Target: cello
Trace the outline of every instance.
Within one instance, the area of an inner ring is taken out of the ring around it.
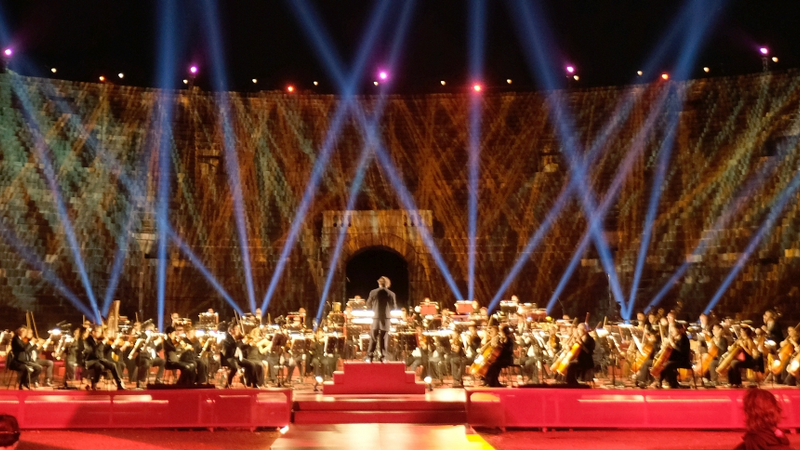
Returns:
[[[650,372],[650,373],[654,378],[658,378],[664,369],[667,362],[668,361],[673,349],[672,345],[673,343],[671,336],[665,337],[664,335],[663,326],[659,326],[659,331],[661,335],[662,341],[661,349],[654,359]]]
[[[774,375],[780,375],[790,362],[791,357],[795,349],[796,343],[791,340],[791,337],[787,337],[778,352],[777,358],[772,363],[770,367],[771,370]],[[796,330],[800,325],[799,323],[795,329]]]

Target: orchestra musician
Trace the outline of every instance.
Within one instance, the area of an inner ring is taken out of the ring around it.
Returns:
[[[245,386],[254,388],[264,386],[265,380],[265,368],[264,361],[268,361],[262,354],[268,350],[269,340],[262,338],[260,328],[256,327],[251,330],[249,334],[242,339],[241,348],[242,357],[239,362],[245,369]]]
[[[783,348],[785,344],[791,346],[792,350],[792,354],[796,354],[800,348],[800,342],[798,342],[798,335],[797,331],[795,327],[787,327],[787,337],[784,341],[780,343],[780,348]],[[796,386],[798,381],[795,376],[794,376],[784,368],[781,381],[782,380],[783,384],[791,386]]]
[[[207,358],[202,357],[204,347],[200,340],[196,335],[196,330],[189,327],[183,340],[184,346],[184,351],[180,357],[181,361],[194,364],[196,373],[195,384],[208,384],[208,363]]]
[[[764,325],[760,328],[767,334],[766,339],[772,341],[776,343],[782,342],[784,338],[781,329],[776,320],[777,316],[775,312],[771,310],[766,310],[763,315],[763,319]]]
[[[671,320],[672,324],[669,328],[669,337],[666,341],[662,342],[662,346],[670,346],[672,350],[666,363],[660,374],[660,378],[658,386],[662,385],[664,380],[668,381],[669,386],[674,389],[679,387],[678,382],[678,369],[683,368],[692,368],[690,342],[685,330],[685,325]]]
[[[233,379],[241,367],[239,357],[241,353],[240,345],[241,334],[241,330],[239,326],[231,324],[228,328],[227,332],[220,346],[220,358],[221,366],[229,369],[226,381],[225,388],[231,388]],[[249,374],[252,380],[254,376],[252,372]]]
[[[47,346],[50,342],[50,340],[36,339],[34,336],[34,331],[28,327],[27,332],[28,341],[32,344],[29,348],[29,360],[41,367],[40,373],[44,373],[45,377],[44,386],[52,387],[52,383],[54,364],[51,360],[41,357],[41,353],[45,351]],[[39,387],[39,375],[33,377],[34,387]]]
[[[498,353],[496,358],[491,363],[488,368],[484,377],[484,384],[489,387],[500,387],[504,386],[499,382],[499,375],[502,369],[511,365],[514,363],[513,354],[515,343],[515,338],[513,330],[510,326],[504,325],[498,330],[497,325],[490,325],[492,332],[491,344],[495,352]]]
[[[374,312],[369,347],[366,359],[367,362],[372,362],[376,349],[379,353],[379,361],[384,363],[386,350],[388,347],[388,335],[391,325],[391,311],[397,309],[397,306],[395,293],[390,290],[391,283],[388,277],[382,276],[378,280],[378,288],[371,291],[366,303],[367,308]]]
[[[196,367],[193,361],[189,362],[181,359],[181,353],[187,348],[176,328],[172,326],[168,326],[165,330],[167,337],[164,341],[165,368],[169,370],[179,370],[179,376],[177,384],[182,385],[193,385],[196,378]]]
[[[587,325],[584,323],[579,323],[575,330],[575,338],[580,347],[577,357],[570,362],[567,368],[565,379],[568,385],[579,385],[578,380],[587,381],[592,380],[594,365],[593,355],[595,348],[595,341],[589,334]]]
[[[646,388],[654,380],[650,372],[656,354],[658,354],[661,348],[660,334],[655,333],[649,328],[644,328],[641,347],[637,352],[637,357],[641,357],[643,360],[636,375],[635,381],[638,388]]]
[[[741,369],[757,369],[760,365],[759,361],[761,358],[756,344],[753,339],[755,334],[752,328],[742,326],[740,338],[736,342],[742,350],[743,360],[736,359],[732,361],[728,373],[729,384],[733,387],[742,387],[742,378]]]
[[[720,358],[728,348],[728,341],[724,334],[724,330],[721,324],[714,324],[712,327],[712,337],[711,342],[707,342],[710,354],[712,350],[712,345],[715,350],[716,356],[712,358],[709,364],[707,374],[701,374],[701,377],[705,378],[707,377],[713,386],[717,384],[719,375],[716,370],[720,363]]]
[[[325,349],[326,343],[324,329],[318,328],[308,351],[308,367],[313,368],[315,377],[321,377],[325,378],[331,375],[333,371],[330,365],[330,361],[325,355]]]
[[[26,388],[30,390],[31,386],[30,382],[31,378],[37,379],[43,368],[30,359],[30,350],[33,346],[28,337],[28,329],[24,326],[17,329],[11,343],[11,351],[13,356],[10,360],[10,369],[19,372],[19,390]]]
[[[146,386],[151,367],[157,367],[157,372],[155,382],[157,384],[163,384],[163,379],[166,363],[164,359],[158,356],[158,352],[163,349],[163,336],[156,333],[154,324],[151,322],[145,326],[145,331],[138,336],[141,342],[134,357],[137,365],[136,372],[137,376],[136,387],[139,388]]]
[[[91,333],[84,343],[85,361],[85,367],[90,372],[91,390],[96,390],[97,383],[104,371],[109,371],[113,378],[117,386],[118,390],[125,390],[125,386],[119,375],[116,363],[105,358],[105,349],[106,345],[104,342],[102,325],[94,325],[91,329]]]
[[[416,372],[417,367],[422,367],[421,379],[425,379],[428,375],[428,360],[429,356],[428,337],[424,334],[422,325],[418,325],[415,330],[416,346],[407,359],[406,364],[409,371]]]
[[[451,336],[450,341],[451,347],[449,355],[450,368],[453,378],[453,388],[463,387],[463,375],[466,368],[466,346],[467,342],[462,342],[461,336],[456,332],[454,331]]]

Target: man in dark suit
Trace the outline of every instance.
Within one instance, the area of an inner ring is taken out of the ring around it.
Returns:
[[[28,329],[25,327],[21,327],[16,330],[16,334],[12,339],[11,346],[12,350],[9,356],[9,369],[19,372],[19,390],[24,388],[31,389],[30,378],[37,379],[43,368],[31,360],[29,352],[34,346],[27,338],[27,333]]]
[[[388,342],[388,332],[390,328],[391,311],[397,309],[396,298],[395,293],[389,290],[390,285],[390,281],[387,277],[383,276],[378,279],[378,288],[371,291],[365,305],[374,312],[373,321],[371,331],[371,338],[366,361],[371,363],[377,346],[380,352],[379,361],[383,363]]]

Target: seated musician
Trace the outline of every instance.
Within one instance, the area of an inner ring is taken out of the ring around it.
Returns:
[[[540,341],[535,335],[530,334],[525,336],[520,343],[520,363],[522,375],[530,380],[538,379],[538,366],[542,360],[544,352]],[[535,329],[532,333],[536,333]]]
[[[484,377],[484,384],[489,387],[500,387],[504,386],[499,381],[499,375],[502,369],[511,365],[514,363],[513,357],[513,353],[515,342],[515,336],[511,327],[504,325],[499,332],[492,340],[492,346],[497,352],[499,348],[499,353],[489,366]],[[496,329],[496,326],[490,327]]]
[[[190,328],[186,331],[186,335],[183,339],[185,349],[180,358],[182,362],[193,363],[195,366],[196,375],[195,382],[197,384],[206,384],[208,381],[208,363],[206,358],[202,358],[203,346],[200,340],[196,335],[196,331],[194,328]]]
[[[332,376],[334,365],[332,367],[333,359],[326,356],[326,342],[324,330],[318,327],[313,341],[310,346],[307,357],[307,367],[313,368],[315,377],[321,377],[326,378]]]
[[[450,367],[453,378],[453,388],[463,387],[463,375],[466,368],[466,353],[464,344],[461,339],[460,335],[454,331],[450,338],[450,347],[449,357]]]
[[[28,329],[25,327],[19,327],[16,331],[11,343],[11,353],[9,356],[9,369],[19,372],[19,390],[24,388],[31,389],[31,378],[37,379],[42,370],[41,366],[30,360],[30,356],[29,352],[33,345],[29,340],[27,336]]]
[[[662,385],[664,380],[668,381],[669,386],[674,389],[679,387],[678,380],[678,369],[683,368],[692,368],[690,342],[684,326],[671,320],[672,324],[669,328],[670,337],[661,344],[672,348],[669,358],[660,374],[659,386]]]
[[[240,341],[241,337],[241,330],[239,326],[231,324],[228,328],[226,335],[220,346],[220,352],[221,366],[229,368],[229,370],[224,388],[231,388],[233,379],[241,367],[239,363],[242,356],[240,346],[242,345]],[[250,377],[254,376],[251,372]]]
[[[746,369],[756,369],[760,366],[759,359],[761,359],[756,344],[753,339],[755,334],[752,328],[742,326],[740,339],[735,342],[741,347],[743,358],[742,360],[738,359],[732,361],[728,373],[728,379],[731,387],[742,387],[742,375],[741,370]]]
[[[257,326],[251,330],[249,334],[242,339],[241,347],[242,358],[239,359],[239,364],[245,368],[245,386],[254,388],[264,386],[265,384],[265,367],[264,363],[265,359],[264,354],[267,350],[268,341],[262,337],[260,330]]]
[[[637,350],[637,357],[643,357],[644,361],[641,365],[636,375],[636,385],[641,388],[645,388],[655,380],[650,373],[655,355],[660,351],[661,345],[661,341],[660,336],[652,331],[653,330],[645,327],[641,347],[642,345],[642,350]],[[646,354],[641,353],[644,351]]]
[[[193,385],[196,377],[196,367],[194,363],[181,360],[181,354],[184,350],[182,339],[175,327],[169,326],[166,329],[167,338],[164,342],[164,352],[166,363],[165,368],[169,370],[179,370],[180,374],[177,384],[182,385]]]
[[[725,336],[723,327],[719,324],[714,324],[712,327],[713,336],[711,342],[707,342],[710,353],[713,346],[716,350],[716,355],[709,363],[707,373],[701,375],[705,380],[706,376],[714,386],[718,381],[718,377],[719,375],[716,370],[720,363],[720,358],[728,348],[728,341]]]
[[[760,328],[767,334],[766,339],[778,343],[784,340],[781,328],[778,324],[776,320],[778,315],[772,310],[766,310],[763,316],[764,325]]]
[[[428,375],[428,366],[429,368],[428,359],[429,355],[428,340],[428,336],[424,334],[422,326],[417,326],[415,335],[416,339],[416,347],[409,356],[406,362],[409,371],[416,372],[417,367],[422,367],[422,372],[419,379],[425,379]]]
[[[44,386],[51,387],[53,375],[54,365],[53,361],[47,359],[42,357],[42,353],[46,351],[46,347],[50,342],[50,338],[46,341],[34,338],[34,334],[33,330],[29,328],[27,331],[27,336],[30,343],[32,344],[28,351],[30,361],[41,367],[40,373],[44,373],[45,377]],[[33,380],[35,389],[39,387],[39,377],[34,375]]]
[[[589,335],[586,323],[579,323],[575,330],[577,341],[580,347],[577,357],[570,362],[567,368],[565,379],[568,385],[579,385],[578,380],[589,381],[593,378],[594,361],[593,356],[595,348],[595,340]]]
[[[145,331],[138,336],[142,343],[133,356],[135,358],[137,367],[136,369],[137,389],[147,384],[150,368],[156,366],[157,370],[155,384],[162,384],[166,361],[158,356],[158,352],[162,350],[163,346],[163,337],[157,334],[153,323],[148,323],[145,327]]]
[[[109,371],[113,378],[117,386],[118,390],[125,390],[125,386],[121,379],[115,363],[105,358],[105,349],[106,345],[104,342],[102,325],[94,325],[89,336],[84,342],[85,364],[86,369],[91,372],[91,390],[96,390],[96,385],[104,371]]]
[[[790,345],[792,348],[792,355],[796,354],[800,346],[800,342],[798,342],[798,335],[797,331],[795,327],[788,327],[787,330],[787,337],[784,341],[780,343],[780,348],[782,348],[786,345]],[[796,386],[798,380],[790,372],[785,369],[788,368],[788,364],[784,364],[785,367],[782,379],[783,384],[791,386]]]

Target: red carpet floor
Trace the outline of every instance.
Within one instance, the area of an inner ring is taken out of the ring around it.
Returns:
[[[402,449],[484,450],[494,448],[500,450],[542,449],[641,450],[712,450],[733,449],[740,441],[741,432],[664,431],[561,431],[544,433],[536,431],[509,431],[505,433],[482,433],[476,436],[466,435],[464,426],[442,426],[387,424],[360,424],[356,425],[291,425],[289,432],[278,437],[277,433],[238,431],[102,430],[98,431],[38,431],[24,432],[18,449],[38,449],[45,450],[94,448],[120,450],[190,449],[195,450],[223,449],[227,450],[252,449],[276,449]],[[800,450],[800,435],[790,435],[791,443]]]

